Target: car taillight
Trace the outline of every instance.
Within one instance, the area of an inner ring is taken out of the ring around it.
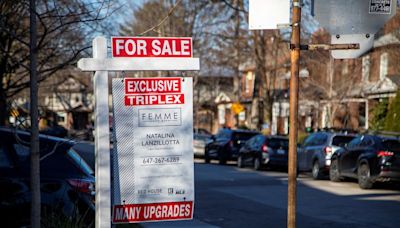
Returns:
[[[268,153],[268,146],[265,144],[263,144],[261,148],[261,151],[264,153]]]
[[[95,187],[94,182],[89,180],[83,179],[67,179],[68,183],[72,186],[75,191],[76,189],[76,191],[92,195],[96,194],[95,193]]]
[[[325,154],[329,154],[332,153],[332,148],[330,147],[325,147],[324,150]]]
[[[377,154],[378,157],[389,157],[394,155],[394,153],[389,151],[379,151]]]

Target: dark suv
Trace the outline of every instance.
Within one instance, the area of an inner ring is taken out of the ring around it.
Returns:
[[[247,140],[256,135],[259,134],[258,132],[245,130],[235,130],[224,128],[225,129],[220,129],[216,135],[211,137],[211,141],[206,145],[205,150],[205,162],[209,163],[211,159],[219,160],[219,164],[224,164],[229,160],[237,160],[238,152],[241,147]]]
[[[331,156],[334,152],[342,147],[352,140],[356,135],[346,133],[325,131],[311,133],[305,140],[298,150],[298,171],[311,171],[313,179],[322,179],[329,172],[329,168],[331,163]]]
[[[256,135],[246,142],[244,146],[239,150],[239,155],[237,161],[237,167],[241,168],[248,164],[251,164],[255,170],[260,170],[263,166],[278,167],[283,167],[287,168],[288,164],[288,145],[289,143],[287,138],[282,136],[274,136]]]
[[[331,159],[330,179],[333,181],[340,181],[344,177],[357,178],[360,188],[365,189],[372,188],[374,183],[378,181],[400,181],[400,141],[398,138],[394,138],[372,135],[362,135],[352,140],[352,141],[344,148],[335,152]]]
[[[39,140],[40,146],[40,157],[41,191],[42,225],[53,226],[55,221],[66,221],[65,224],[72,224],[75,226],[93,226],[95,208],[94,204],[95,188],[94,172],[78,154],[72,147],[75,143],[67,140],[50,136],[41,135]],[[27,132],[4,128],[0,128],[0,212],[2,225],[6,227],[17,227],[29,225],[31,197],[30,184],[30,134]]]

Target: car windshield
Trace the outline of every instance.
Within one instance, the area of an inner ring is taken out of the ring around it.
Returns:
[[[389,150],[393,152],[400,152],[400,141],[396,140],[386,140],[382,142],[382,144],[386,150]]]
[[[232,131],[224,129],[222,129],[217,133],[216,138],[230,138]]]
[[[332,140],[332,145],[334,146],[338,146],[342,147],[348,143],[353,139],[354,139],[354,136],[334,136]]]
[[[274,149],[281,148],[287,149],[288,147],[288,143],[289,143],[287,139],[269,139],[267,142],[268,147],[270,147]]]
[[[244,140],[246,141],[257,134],[258,133],[248,133],[240,132],[236,132],[235,134],[234,132],[233,140]]]
[[[94,175],[94,172],[86,162],[75,150],[71,148],[72,149],[69,149],[67,153],[69,157],[70,157],[77,167],[79,167],[85,174],[91,176],[89,175]]]

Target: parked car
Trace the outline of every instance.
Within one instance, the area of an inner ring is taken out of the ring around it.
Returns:
[[[212,134],[207,131],[203,129],[194,129],[193,144],[194,157],[199,157],[203,158],[205,153],[205,148],[206,144],[210,141]]]
[[[82,157],[85,162],[89,165],[92,170],[95,170],[95,147],[94,143],[90,142],[77,142],[72,148],[74,151],[78,153],[80,157]]]
[[[282,136],[274,136],[256,135],[247,141],[244,145],[239,151],[239,154],[237,160],[237,166],[240,168],[250,164],[254,167],[255,170],[259,170],[263,167],[269,166],[272,167],[287,167],[288,163],[288,145],[289,143],[287,138]]]
[[[338,132],[321,131],[323,132],[316,132],[309,135],[305,140],[303,144],[299,147],[298,154],[298,172],[306,172],[311,171],[313,179],[321,179],[328,174],[331,163],[331,157],[333,153],[337,150],[341,148],[347,143],[351,141],[355,136],[354,134],[350,134]]]
[[[330,177],[331,181],[340,181],[344,177],[354,178],[358,179],[359,186],[363,189],[368,189],[372,188],[375,182],[382,181],[400,181],[400,140],[397,138],[386,137],[373,135],[362,135],[353,139],[345,148],[338,150],[333,154],[331,162]]]
[[[212,136],[210,142],[206,144],[205,151],[205,162],[208,163],[213,159],[219,160],[219,164],[224,164],[229,160],[237,160],[239,150],[245,142],[255,135],[259,134],[258,132],[245,130],[235,130],[224,128],[219,130],[215,136]]]
[[[77,226],[93,226],[95,207],[94,203],[95,189],[95,185],[94,172],[78,154],[72,147],[75,143],[65,139],[57,138],[52,136],[40,135],[39,141],[40,147],[41,206],[43,215],[42,224],[50,224],[55,221],[67,221]],[[2,225],[5,227],[17,227],[28,226],[30,223],[31,189],[30,184],[30,133],[7,128],[0,128],[0,212],[2,219]]]

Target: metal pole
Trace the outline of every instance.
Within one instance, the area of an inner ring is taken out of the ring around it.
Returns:
[[[291,43],[293,47],[291,51],[291,69],[290,92],[290,118],[289,141],[289,152],[288,175],[288,207],[287,228],[296,228],[296,204],[297,182],[296,178],[297,174],[297,141],[298,119],[298,105],[299,83],[299,71],[300,49],[300,32],[301,10],[300,0],[293,0],[292,30]]]
[[[37,62],[37,41],[36,18],[36,0],[30,0],[30,106],[31,128],[31,137],[30,141],[31,151],[31,187],[32,191],[31,212],[31,226],[34,228],[40,228],[41,212],[40,178],[40,166],[39,137],[38,114],[38,105]]]
[[[94,77],[95,107],[95,140],[96,162],[95,170],[96,182],[96,228],[107,228],[111,226],[111,200],[110,157],[109,117],[109,109],[108,98],[109,94],[108,81],[108,71],[96,71]],[[93,57],[99,59],[107,59],[107,40],[103,37],[96,37],[93,41]]]

